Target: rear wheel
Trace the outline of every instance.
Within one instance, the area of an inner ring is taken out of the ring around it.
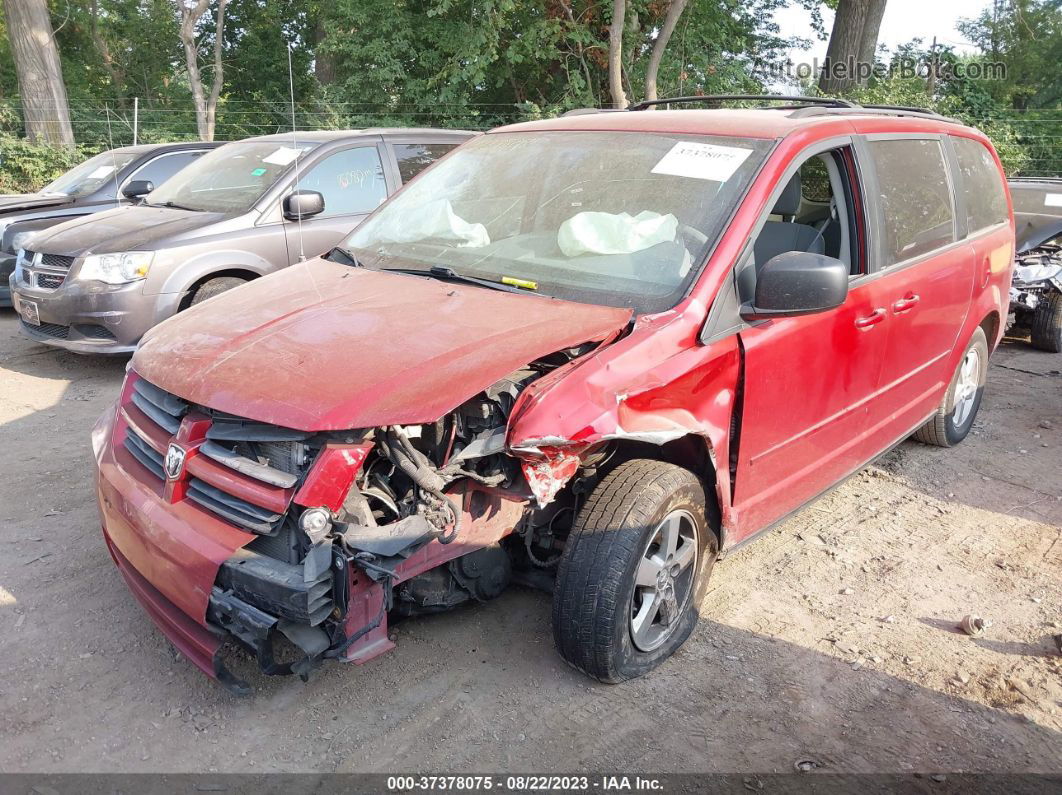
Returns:
[[[1033,315],[1031,335],[1031,342],[1034,347],[1041,350],[1052,352],[1062,352],[1062,294],[1055,292],[1044,296],[1035,309]]]
[[[217,277],[209,280],[200,285],[195,291],[189,304],[190,306],[195,305],[215,296],[246,283],[246,280],[236,277]]]
[[[557,649],[568,663],[600,681],[613,683],[643,675],[667,659],[691,635],[698,618],[697,606],[702,598],[717,554],[716,536],[709,522],[703,485],[692,472],[666,462],[641,459],[622,463],[594,488],[580,512],[561,559],[553,601],[553,631]]]
[[[983,329],[977,328],[974,333],[964,353],[942,402],[933,417],[914,434],[914,438],[927,444],[949,448],[959,443],[969,434],[979,408],[987,375],[988,357],[988,345]]]

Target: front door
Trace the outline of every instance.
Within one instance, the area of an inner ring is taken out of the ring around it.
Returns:
[[[327,156],[312,165],[299,176],[298,189],[306,191],[318,191],[324,198],[324,211],[317,216],[299,221],[285,219],[284,224],[289,262],[294,263],[323,254],[332,248],[351,232],[361,221],[387,198],[388,191],[380,149],[376,144],[369,144],[344,149]]]
[[[852,273],[847,300],[842,306],[826,312],[757,323],[739,333],[744,352],[744,385],[733,498],[737,523],[736,541],[768,526],[842,479],[875,453],[866,428],[875,421],[872,405],[887,347],[887,317],[884,286],[867,271],[866,233],[860,184],[852,148],[847,146],[814,156],[802,166],[780,195],[754,244],[756,264],[786,250],[805,250],[848,261]],[[747,297],[754,295],[754,279],[745,278]]]

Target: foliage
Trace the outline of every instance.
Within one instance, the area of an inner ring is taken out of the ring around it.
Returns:
[[[31,144],[23,138],[0,132],[0,194],[31,192],[39,189],[62,173],[85,159],[89,154],[82,149],[72,150],[64,148]]]
[[[337,0],[328,12],[328,31],[320,46],[340,64],[336,83],[328,88],[327,96],[347,105],[352,120],[380,112],[389,120],[421,121],[479,128],[540,113],[548,115],[580,106],[601,106],[609,104],[607,85],[608,29],[611,5],[590,0],[546,0],[542,2],[492,0]],[[679,23],[659,71],[660,94],[763,90],[750,73],[754,60],[776,58],[785,45],[770,17],[786,0],[693,0]],[[629,0],[623,52],[624,85],[631,100],[640,99],[651,46],[668,7],[662,0]]]

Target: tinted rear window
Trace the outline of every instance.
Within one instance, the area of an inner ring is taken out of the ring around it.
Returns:
[[[971,235],[984,228],[1007,221],[1007,203],[1002,180],[993,157],[987,148],[979,142],[968,138],[953,137],[962,183],[962,189],[967,212],[968,231]]]
[[[875,161],[881,196],[885,237],[884,266],[890,265],[922,255],[954,242],[952,198],[943,152],[939,141],[932,139],[896,139],[872,141],[869,145]]]
[[[429,165],[453,149],[458,144],[397,144],[393,146],[398,165],[402,183],[404,184],[413,178]]]

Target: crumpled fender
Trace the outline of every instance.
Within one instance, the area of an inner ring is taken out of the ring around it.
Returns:
[[[628,336],[574,361],[533,382],[523,391],[511,415],[506,442],[511,452],[520,458],[536,499],[542,504],[551,501],[577,470],[570,461],[598,443],[613,440],[629,440],[661,445],[691,435],[703,441],[716,469],[716,486],[725,527],[729,525],[731,494],[728,461],[730,423],[740,376],[741,352],[736,334],[705,346],[696,342],[700,325],[689,320],[706,316],[703,307],[688,305],[662,314],[642,317]]]

